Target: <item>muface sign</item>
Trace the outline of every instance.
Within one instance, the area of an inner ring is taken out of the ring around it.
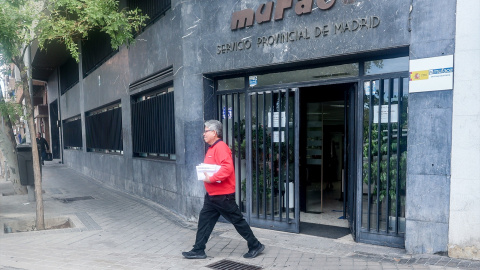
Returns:
[[[231,21],[231,30],[234,30],[252,26],[255,20],[259,24],[271,21],[274,8],[274,2],[272,1],[260,5],[254,13],[254,9],[246,9],[239,11],[233,13]],[[293,0],[278,0],[275,5],[274,20],[282,20],[286,9],[292,8]],[[295,13],[300,16],[304,14],[312,13],[313,4],[314,0],[300,0],[295,5]],[[315,0],[317,7],[321,10],[328,10],[334,5],[336,0]]]
[[[216,45],[216,54],[219,55],[236,52],[246,52],[258,48],[276,47],[285,44],[295,42],[319,42],[312,40],[326,39],[330,37],[351,33],[369,31],[377,28],[380,24],[380,17],[373,14],[369,15],[356,16],[356,14],[352,12],[353,18],[341,17],[341,20],[333,21],[325,21],[317,20],[311,24],[300,27],[293,25],[288,27],[289,29],[283,27],[278,31],[271,33],[263,33],[257,37],[249,36]],[[295,1],[295,6],[293,0],[275,0],[259,5],[256,12],[252,9],[245,9],[232,13],[231,26],[232,31],[243,28],[253,26],[255,20],[258,25],[273,20],[282,20],[285,12],[293,8],[297,16],[301,16],[313,12],[321,12],[331,9],[337,0],[301,0]],[[343,4],[352,4],[357,0],[343,0]]]

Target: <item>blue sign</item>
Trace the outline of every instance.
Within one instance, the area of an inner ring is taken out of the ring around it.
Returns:
[[[250,87],[256,86],[257,84],[257,76],[249,76],[249,83]]]

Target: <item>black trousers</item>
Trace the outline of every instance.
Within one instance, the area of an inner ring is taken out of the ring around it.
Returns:
[[[221,195],[217,195],[211,196],[206,193],[203,207],[200,213],[195,244],[193,249],[194,251],[205,250],[206,244],[215,225],[221,215],[228,221],[233,224],[237,231],[247,242],[249,250],[256,247],[260,244],[258,240],[254,235],[249,225],[244,218],[238,206],[235,201],[235,194]]]

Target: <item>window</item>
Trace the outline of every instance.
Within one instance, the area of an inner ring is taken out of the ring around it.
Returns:
[[[175,128],[174,105],[174,87],[165,87],[150,92],[133,97],[132,104],[132,128],[133,150],[134,156],[175,160]]]
[[[127,6],[131,9],[137,8],[141,9],[143,14],[148,14],[149,18],[146,22],[147,25],[149,25],[156,21],[160,17],[165,14],[165,12],[171,8],[171,0],[127,0]]]
[[[67,149],[82,149],[82,127],[80,115],[63,121],[63,132],[64,148]]]
[[[83,76],[85,77],[92,72],[117,52],[117,50],[114,50],[111,46],[111,39],[109,35],[105,33],[99,31],[95,31],[88,34],[88,39],[82,41],[82,58]]]
[[[123,154],[122,117],[121,104],[116,104],[104,108],[89,112],[86,115],[86,144],[87,150],[92,152],[113,153]]]
[[[359,67],[358,63],[350,63],[352,64],[347,64],[323,67],[316,68],[304,70],[296,70],[283,72],[271,73],[260,75],[257,76],[258,80],[257,84],[254,86],[266,86],[287,83],[303,82],[321,80],[326,80],[335,79],[358,76],[359,72]]]
[[[228,79],[218,80],[218,84],[217,91],[228,90],[239,89],[243,89],[245,86],[245,78],[243,77],[239,77],[235,78],[232,78]]]
[[[364,65],[365,75],[371,75],[388,73],[405,71],[409,69],[409,55],[404,57],[385,59],[370,61],[366,61]]]
[[[74,58],[70,57],[60,68],[60,82],[61,92],[62,96],[64,94],[76,84],[79,82],[79,69],[78,64],[75,60]]]

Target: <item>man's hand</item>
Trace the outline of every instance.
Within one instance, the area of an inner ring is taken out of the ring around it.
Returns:
[[[205,172],[204,173],[205,177],[204,182],[211,183],[209,175]]]
[[[204,171],[205,179],[202,181],[209,183],[214,183],[210,181],[210,176],[205,172]],[[221,181],[216,181],[216,183],[221,183]]]

